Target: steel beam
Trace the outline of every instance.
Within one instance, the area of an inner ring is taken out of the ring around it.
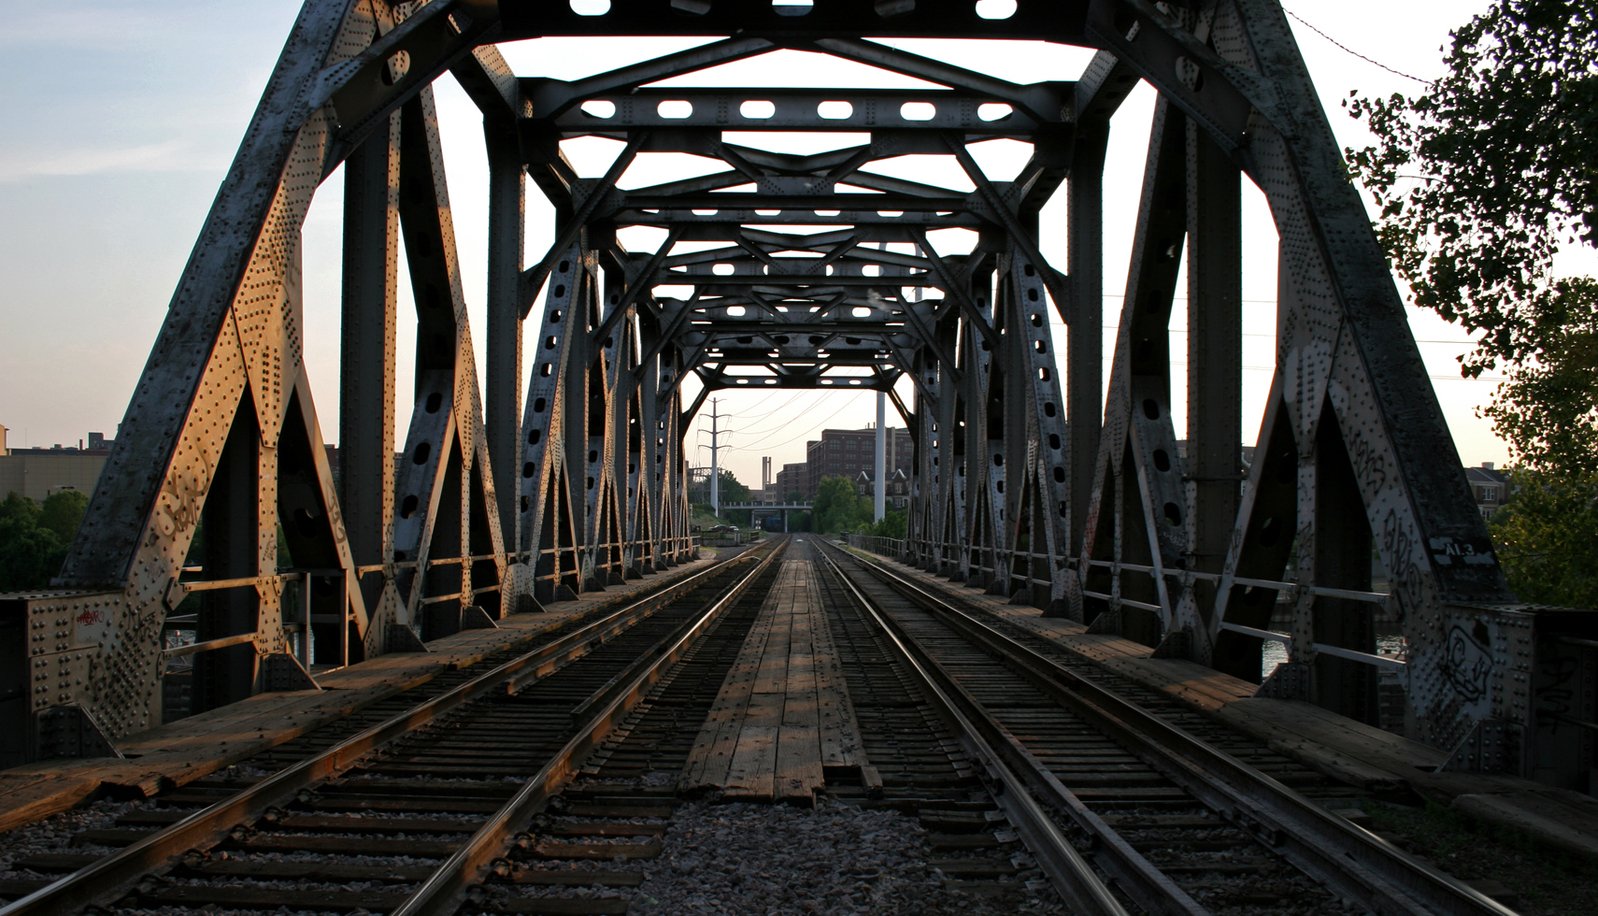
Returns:
[[[1532,647],[1537,615],[1514,606],[1467,491],[1399,299],[1276,0],[1082,0],[1001,10],[963,0],[792,5],[620,0],[594,16],[566,3],[309,3],[296,25],[185,270],[59,585],[79,588],[20,600],[28,625],[63,635],[27,656],[30,746],[57,747],[40,723],[71,720],[102,749],[160,716],[165,640],[192,640],[200,706],[224,703],[266,688],[263,659],[294,651],[306,674],[454,631],[474,604],[493,616],[526,611],[693,557],[684,434],[705,395],[718,387],[890,389],[908,375],[915,454],[907,557],[919,565],[1254,681],[1268,694],[1306,698],[1460,752],[1454,766],[1515,768],[1530,760],[1531,684],[1545,682]],[[320,435],[301,339],[300,231],[317,184],[346,166],[339,487]],[[479,389],[430,82],[448,71],[482,112],[489,172],[487,392]],[[1241,488],[1239,181],[1246,176],[1265,193],[1281,240],[1277,347],[1265,416]],[[1115,111],[1139,78],[1160,92],[1108,397],[1102,389],[1104,155]],[[517,77],[488,39],[634,34],[732,36],[575,80]],[[871,40],[896,37],[1016,38],[1085,44],[1098,51],[1083,72],[1036,84],[953,66]],[[805,50],[931,82],[936,89],[781,87],[714,86],[706,71],[776,50]],[[413,415],[395,468],[396,282],[401,233],[418,311]],[[1372,659],[1376,615],[1392,618],[1408,643],[1405,722],[1379,721]],[[1188,275],[1188,402],[1173,400],[1169,319],[1184,248]],[[705,175],[640,187],[622,180],[644,155],[687,152],[718,163]],[[728,138],[731,129],[867,135],[818,153],[778,152]],[[555,204],[554,245],[533,265],[522,263],[527,177]],[[582,178],[559,144],[582,135],[615,136],[627,145],[601,178]],[[1001,135],[1034,147],[1013,181],[986,174],[970,146]],[[1037,219],[1065,184],[1068,271],[1042,258]],[[939,156],[971,182],[955,188],[896,175],[889,159]],[[629,226],[670,227],[656,251],[631,253],[618,240]],[[970,255],[938,255],[932,233],[958,227],[978,234]],[[1261,639],[1284,644],[1288,662],[1261,673]],[[1048,326],[1050,298],[1067,325],[1063,363]],[[523,323],[537,304],[537,344],[522,353]],[[1373,596],[1372,550],[1394,583]],[[1190,440],[1184,459],[1172,419],[1185,406]]]

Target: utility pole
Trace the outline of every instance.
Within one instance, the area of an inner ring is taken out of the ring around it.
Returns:
[[[733,430],[724,430],[719,428],[719,418],[724,415],[718,412],[719,399],[713,397],[710,418],[713,426],[710,432],[712,438],[712,442],[709,447],[712,453],[711,462],[710,495],[713,514],[719,517],[720,511],[719,486],[719,434],[724,433],[729,433]]]

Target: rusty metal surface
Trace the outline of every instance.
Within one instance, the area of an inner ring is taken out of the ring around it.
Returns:
[[[1276,0],[1167,4],[1122,0],[1005,6],[952,0],[784,5],[618,0],[591,16],[566,3],[311,1],[295,26],[185,271],[59,586],[95,591],[23,598],[18,611],[39,634],[65,632],[61,620],[96,619],[36,658],[28,708],[79,707],[113,738],[159,722],[167,680],[191,676],[198,702],[225,702],[262,688],[259,658],[316,646],[313,670],[458,629],[467,607],[500,618],[690,558],[684,434],[702,399],[721,388],[891,390],[915,443],[909,537],[898,549],[918,565],[1257,680],[1262,637],[1283,642],[1289,666],[1273,688],[1369,718],[1373,669],[1397,670],[1411,735],[1450,749],[1489,726],[1506,749],[1472,756],[1479,766],[1524,769],[1536,697],[1535,613],[1515,610],[1466,486],[1396,291]],[[323,450],[301,349],[300,230],[316,186],[340,164],[347,168],[339,487]],[[490,173],[487,391],[479,391],[430,82],[448,71],[483,112]],[[1274,378],[1251,465],[1238,467],[1238,178],[1264,192],[1280,239],[1281,288]],[[1123,315],[1106,314],[1102,279],[1104,146],[1117,106],[1139,78],[1161,93]],[[662,80],[783,48],[816,51],[939,86],[921,91],[791,87],[652,89]],[[492,42],[531,36],[709,35],[730,37],[576,80],[516,77]],[[1029,85],[952,65],[862,37],[1036,38],[1098,49],[1082,74]],[[1189,251],[1189,402],[1173,401],[1168,323],[1183,246]],[[617,181],[638,155],[687,152],[719,164],[701,177],[641,186]],[[603,177],[580,178],[558,143],[591,135],[625,141],[625,152]],[[1031,144],[1031,158],[1012,181],[983,173],[969,147],[998,136]],[[943,157],[970,181],[956,188],[889,176],[880,163],[906,155]],[[554,245],[522,255],[527,178],[555,205]],[[163,642],[173,630],[248,642],[197,655],[192,674],[164,664]],[[1041,210],[1065,196],[1070,270],[1050,266],[1039,250]],[[738,143],[732,129],[852,138],[804,155]],[[418,352],[396,353],[396,276],[403,256],[415,291]],[[1396,620],[1408,658],[1372,660],[1371,618]],[[661,249],[631,252],[616,236],[626,226],[666,227]],[[938,253],[927,233],[959,227],[976,236],[969,254]],[[1184,458],[1172,416],[1215,428]],[[395,464],[395,401],[416,405]],[[1390,575],[1391,591],[1372,593],[1367,544]],[[199,569],[186,569],[200,520],[212,519]],[[1104,367],[1099,334],[1117,320],[1123,336]],[[250,583],[189,598],[188,584],[221,579]],[[416,391],[395,391],[399,360],[414,359]],[[298,570],[277,570],[278,519]],[[1061,351],[1048,327],[1051,310],[1067,323]]]

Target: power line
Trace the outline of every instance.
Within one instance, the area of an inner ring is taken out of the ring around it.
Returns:
[[[744,431],[746,435],[762,435],[785,427],[791,424],[793,420],[784,420],[769,428]],[[780,406],[771,410],[768,415],[773,415],[785,408],[805,394],[813,394],[817,392],[809,392],[801,391],[791,397]],[[808,410],[814,407],[814,403],[805,406],[802,410]],[[737,414],[742,417],[748,414]]]
[[[814,429],[819,428],[843,411],[854,405],[846,401],[843,405],[837,410],[812,426],[808,427],[799,435],[779,443],[761,443],[759,447],[765,450],[775,449],[807,437]],[[723,446],[725,448],[735,450],[742,450],[754,447]]]
[[[1286,14],[1341,50],[1348,54],[1395,75],[1429,86],[1433,81],[1420,78],[1394,68],[1366,55],[1356,51],[1345,45],[1291,10],[1283,8]]]
[[[757,412],[766,402],[777,396],[780,390],[775,390],[770,393],[764,394],[757,402],[745,408],[743,412],[727,414],[741,419],[746,417],[751,413]],[[785,408],[803,392],[792,394],[782,405],[770,409],[769,413],[774,413]]]

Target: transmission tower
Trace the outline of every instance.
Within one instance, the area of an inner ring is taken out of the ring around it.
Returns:
[[[719,485],[719,438],[720,434],[733,432],[733,430],[719,428],[719,419],[725,415],[718,412],[719,399],[712,398],[712,410],[709,415],[712,425],[710,432],[713,440],[708,447],[711,451],[710,496],[713,514],[720,516]],[[701,435],[706,431],[701,430]]]

